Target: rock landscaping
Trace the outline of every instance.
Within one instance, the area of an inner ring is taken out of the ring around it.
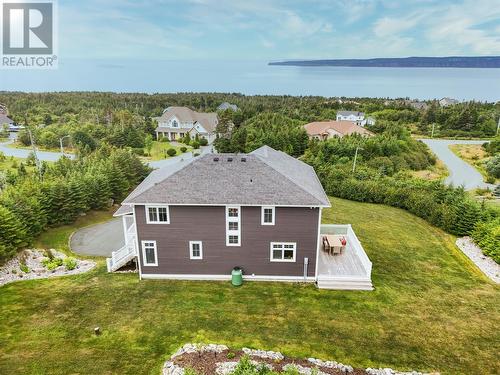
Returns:
[[[207,345],[193,344],[186,344],[177,351],[163,366],[162,375],[227,375],[236,374],[251,375],[255,374],[264,375],[284,374],[315,375],[339,375],[343,374],[360,375],[439,375],[439,373],[425,374],[417,371],[409,372],[399,372],[389,368],[373,369],[374,368],[361,369],[333,361],[328,361],[312,358],[305,359],[289,358],[278,352],[259,350],[244,348],[240,350],[233,350],[224,345],[211,344]]]
[[[497,263],[490,257],[484,254],[480,248],[473,242],[472,238],[465,236],[467,237],[457,238],[456,243],[457,247],[470,259],[474,262],[481,271],[492,280],[497,283],[500,283],[500,265]]]
[[[23,280],[39,279],[60,276],[72,275],[87,272],[95,267],[96,263],[92,261],[75,259],[53,249],[47,250],[29,249],[31,250],[24,250],[15,257],[0,267],[0,286],[11,282]]]

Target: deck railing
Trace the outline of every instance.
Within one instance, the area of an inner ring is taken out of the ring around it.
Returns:
[[[346,236],[347,242],[350,246],[355,252],[361,263],[366,271],[368,277],[371,277],[372,266],[372,262],[370,261],[361,244],[350,224],[322,224],[320,231],[321,235],[326,234],[338,235],[342,235]]]

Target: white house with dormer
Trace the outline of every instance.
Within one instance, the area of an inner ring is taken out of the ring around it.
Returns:
[[[165,109],[161,117],[154,118],[158,124],[156,131],[157,139],[166,138],[171,141],[179,140],[189,133],[192,138],[197,137],[207,139],[210,144],[216,139],[216,127],[218,122],[217,113],[203,113],[194,111],[187,107],[177,107],[173,106]]]
[[[365,114],[364,112],[352,111],[346,111],[342,110],[344,111],[338,111],[336,115],[336,120],[339,121],[349,121],[354,122],[357,126],[373,125],[375,124],[375,120],[373,117],[369,117],[365,118]]]

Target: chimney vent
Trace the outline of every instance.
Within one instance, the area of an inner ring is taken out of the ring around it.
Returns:
[[[246,162],[247,159],[244,157],[242,157],[241,160],[241,162]]]
[[[227,160],[227,162],[232,162],[233,160],[232,156],[231,158],[230,156]]]
[[[218,156],[217,158],[216,156],[213,160],[214,162],[218,162],[219,160]]]

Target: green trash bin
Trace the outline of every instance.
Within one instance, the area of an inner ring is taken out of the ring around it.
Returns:
[[[239,267],[234,267],[231,274],[232,277],[231,280],[233,286],[241,286],[243,282],[243,276],[242,278],[243,270]]]

